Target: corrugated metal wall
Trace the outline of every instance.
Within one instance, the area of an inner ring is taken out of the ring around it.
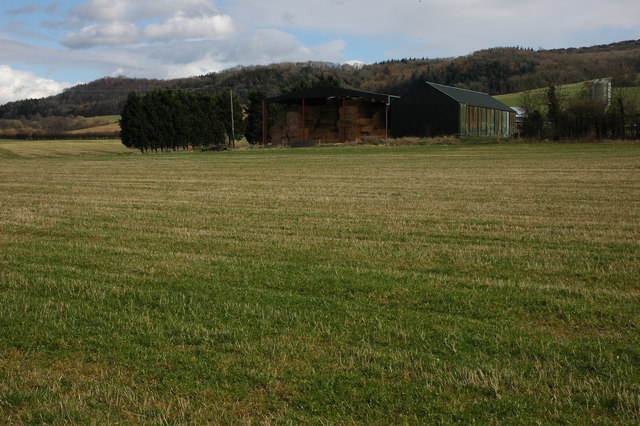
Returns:
[[[459,132],[461,136],[512,136],[515,132],[515,113],[493,109],[460,104],[460,127]]]

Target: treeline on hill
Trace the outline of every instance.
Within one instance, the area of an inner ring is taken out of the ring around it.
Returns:
[[[134,79],[123,77],[112,78],[108,77],[70,88],[57,95],[39,99],[30,99],[8,103],[0,107],[0,118],[10,119],[31,118],[37,115],[43,117],[60,116],[58,117],[75,116],[89,117],[121,114],[120,113],[128,93],[132,91],[145,92],[174,86],[179,80]]]
[[[401,95],[420,82],[425,80],[488,93],[493,95],[517,92],[550,86],[640,72],[640,40],[583,48],[548,50],[535,50],[516,47],[504,47],[482,50],[463,57],[439,59],[402,59],[361,66],[343,65],[320,62],[274,64],[265,66],[238,67],[197,77],[174,80],[131,79],[123,77],[105,78],[67,90],[63,93],[49,98],[12,102],[0,107],[0,118],[11,119],[28,118],[37,114],[41,116],[89,116],[119,114],[129,91],[143,92],[165,88],[197,90],[214,94],[231,88],[242,103],[247,103],[251,90],[261,90],[268,96],[275,96],[303,81],[312,81],[323,75],[329,76],[349,88]]]
[[[120,121],[122,142],[125,146],[138,149],[142,152],[212,148],[232,144],[244,136],[246,124],[243,108],[240,104],[234,103],[229,93],[224,93],[217,96],[180,90],[157,90],[141,96],[132,91],[125,101]]]
[[[557,86],[549,86],[544,92],[524,92],[521,102],[526,113],[521,128],[521,136],[539,139],[605,139],[609,138],[620,139],[640,139],[640,107],[635,97],[631,96],[627,86],[638,82],[615,81],[612,90],[611,100],[609,104],[592,99],[590,86],[586,83],[578,96],[570,97]]]

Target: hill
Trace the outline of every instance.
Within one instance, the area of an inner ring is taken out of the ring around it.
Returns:
[[[425,80],[498,95],[524,91],[548,86],[579,82],[607,76],[617,77],[640,73],[640,39],[597,46],[548,50],[535,50],[516,47],[498,47],[479,51],[457,58],[422,59],[408,58],[361,66],[342,65],[320,62],[274,64],[265,66],[238,67],[220,72],[185,79],[167,80],[134,79],[123,77],[105,78],[71,88],[56,96],[13,102],[0,106],[0,118],[13,119],[37,116],[90,116],[119,114],[127,92],[167,88],[197,90],[214,93],[232,89],[241,102],[245,102],[249,91],[259,88],[271,96],[304,82],[327,77],[338,81],[345,87],[386,93],[401,94],[417,83]]]
[[[522,106],[523,98],[527,93],[532,96],[540,98],[544,96],[546,88],[541,88],[528,91],[517,92],[501,95],[496,95],[495,98],[507,105],[513,107]],[[560,92],[566,100],[576,99],[589,90],[594,80],[590,80],[582,82],[567,84],[558,86]],[[632,100],[637,104],[640,105],[640,85],[618,87],[614,89],[614,93],[617,90],[625,90],[625,98]]]

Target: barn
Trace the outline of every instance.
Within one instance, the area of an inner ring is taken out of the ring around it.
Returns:
[[[270,128],[271,142],[276,145],[292,145],[308,143],[337,143],[356,140],[365,137],[387,137],[390,131],[390,106],[400,98],[398,96],[334,87],[320,86],[284,94],[280,96],[265,99],[265,105],[276,103],[282,105],[276,124]]]
[[[393,137],[415,136],[424,137],[443,135],[474,136],[512,136],[516,130],[515,113],[512,109],[485,93],[452,87],[429,82],[425,82],[403,96],[394,104],[391,113],[393,125]]]

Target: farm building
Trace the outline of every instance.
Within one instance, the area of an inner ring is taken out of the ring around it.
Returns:
[[[422,137],[444,135],[477,136],[512,136],[516,131],[515,111],[487,94],[433,83],[425,82],[394,103],[392,111],[393,137],[415,136]]]
[[[354,140],[358,138],[370,136],[385,137],[389,131],[389,106],[400,98],[396,96],[334,87],[315,87],[266,99],[264,104],[277,103],[283,105],[276,124],[270,129],[272,143],[279,145],[289,145],[312,141],[316,143],[336,143]]]

